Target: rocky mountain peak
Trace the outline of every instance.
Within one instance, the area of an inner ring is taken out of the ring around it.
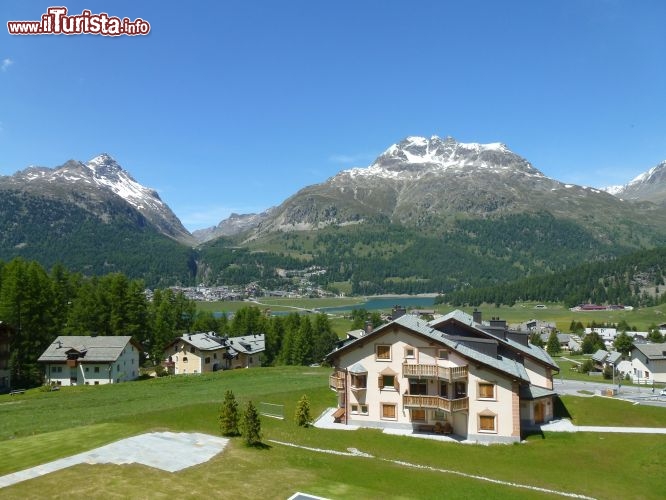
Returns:
[[[425,175],[464,171],[469,172],[479,168],[491,172],[508,174],[519,173],[530,176],[545,177],[526,160],[513,152],[503,143],[462,143],[449,136],[442,138],[435,136],[428,138],[416,136],[409,136],[388,148],[368,168],[357,168],[344,171],[343,174],[355,176],[371,176],[398,179],[410,179],[419,178]]]

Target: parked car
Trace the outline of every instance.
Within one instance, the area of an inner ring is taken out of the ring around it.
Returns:
[[[661,390],[659,394],[661,396],[666,396],[666,388],[665,388]]]

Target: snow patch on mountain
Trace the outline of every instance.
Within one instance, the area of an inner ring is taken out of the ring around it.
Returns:
[[[144,187],[133,179],[110,155],[104,153],[88,161],[86,167],[91,171],[93,180],[98,185],[110,190],[138,209],[143,209],[147,206],[156,210],[162,210],[165,205],[154,190]]]
[[[353,178],[358,177],[373,177],[397,180],[414,180],[430,174],[448,171],[461,171],[473,168],[505,173],[518,172],[531,177],[544,178],[543,174],[534,168],[526,161],[511,151],[503,144],[498,142],[486,144],[476,143],[461,143],[450,137],[442,139],[437,136],[427,137],[409,136],[399,143],[392,145],[378,157],[372,165],[344,170],[338,175],[348,175]]]

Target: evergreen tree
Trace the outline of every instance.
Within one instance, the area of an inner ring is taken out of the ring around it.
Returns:
[[[292,364],[297,365],[307,365],[312,363],[313,333],[312,325],[309,318],[306,316],[301,321],[301,325],[295,337],[293,349]]]
[[[312,358],[313,362],[320,363],[328,353],[334,349],[339,339],[332,329],[327,314],[319,314],[315,317],[314,326],[314,338],[312,352]]]
[[[547,344],[546,348],[548,353],[552,355],[557,354],[561,352],[561,347],[555,329],[550,334]]]
[[[541,333],[535,331],[535,332],[531,333],[530,336],[530,342],[535,346],[540,347],[544,347],[544,343],[541,337]]]
[[[243,416],[241,424],[241,433],[247,445],[251,446],[255,446],[261,443],[262,436],[261,425],[261,421],[257,410],[252,401],[248,401]]]
[[[303,395],[300,399],[297,405],[295,413],[295,421],[298,426],[304,427],[308,427],[311,423],[312,419],[310,413],[310,404],[308,399],[306,395]]]
[[[238,404],[232,391],[227,389],[220,411],[219,420],[220,430],[223,436],[237,436],[240,434],[239,429],[239,413]]]

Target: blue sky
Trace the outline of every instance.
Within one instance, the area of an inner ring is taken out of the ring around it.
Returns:
[[[72,15],[85,9],[120,17],[141,18],[151,23],[150,35],[133,37],[73,36],[10,36],[6,30],[6,20],[39,20],[53,2],[4,0],[0,4],[0,175],[9,175],[32,164],[55,167],[71,158],[85,160],[108,151],[142,184],[155,188],[190,230],[216,224],[232,212],[255,212],[279,203],[305,185],[321,182],[344,168],[369,165],[385,148],[409,135],[452,136],[463,142],[503,142],[546,174],[564,182],[595,186],[624,183],[666,158],[666,3],[660,0],[424,1],[230,1],[208,2],[133,1],[62,1]]]

